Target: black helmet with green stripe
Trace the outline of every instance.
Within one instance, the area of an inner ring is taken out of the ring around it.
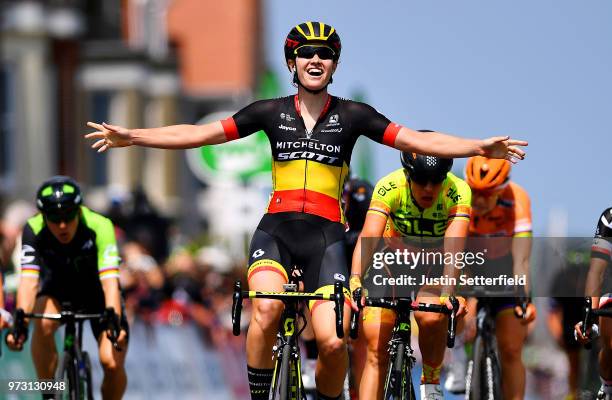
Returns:
[[[44,216],[68,216],[76,211],[82,203],[81,191],[79,185],[70,177],[60,175],[52,177],[43,183],[38,190],[36,199],[37,207]]]
[[[333,27],[322,22],[308,21],[293,27],[287,36],[284,46],[284,50],[286,62],[296,59],[296,49],[301,46],[314,44],[319,45],[323,45],[331,48],[335,54],[334,60],[338,61],[341,50],[341,43],[339,35]]]

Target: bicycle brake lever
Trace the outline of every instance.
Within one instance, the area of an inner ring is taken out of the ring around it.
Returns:
[[[456,315],[459,308],[459,302],[456,297],[450,295],[449,300],[453,307],[453,308],[449,316],[447,334],[447,348],[453,348],[455,343],[456,325],[457,324]]]
[[[111,307],[106,307],[103,318],[105,323],[107,332],[107,336],[111,342],[114,349],[120,352],[123,350],[118,343],[118,338],[120,334],[120,328],[117,314],[116,314],[114,309]]]
[[[585,299],[585,309],[584,307],[585,314],[582,326],[583,331],[583,335],[590,340],[592,336],[588,333],[591,323],[592,300],[590,296],[586,296]],[[585,349],[590,350],[592,346],[591,340],[584,345]]]
[[[234,285],[234,289],[232,305],[232,331],[234,336],[239,336],[240,332],[242,304],[242,295],[241,282],[237,280]]]
[[[335,317],[336,323],[336,334],[338,338],[343,338],[344,336],[343,318],[344,308],[344,296],[342,284],[339,282],[335,282],[334,287],[334,298],[336,318]]]
[[[350,337],[353,339],[357,339],[358,335],[358,331],[359,323],[358,323],[360,312],[363,307],[361,303],[362,292],[362,288],[358,287],[352,294],[353,300],[357,305],[358,311],[351,310],[350,333]]]

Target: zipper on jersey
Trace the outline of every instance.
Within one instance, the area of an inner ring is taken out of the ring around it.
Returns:
[[[332,96],[328,94],[326,103],[321,111],[321,113],[310,131],[307,130],[305,123],[301,114],[301,109],[297,93],[294,97],[294,105],[295,109],[303,128],[306,135],[306,140],[311,140],[313,134],[320,122],[322,118],[321,117],[326,114],[329,109],[330,103],[331,105]],[[307,194],[306,190],[307,184],[307,175],[309,160],[305,158],[304,180],[303,189],[303,193],[302,212],[305,212],[306,196]]]

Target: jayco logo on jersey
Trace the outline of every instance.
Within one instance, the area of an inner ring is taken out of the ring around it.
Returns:
[[[257,258],[261,256],[266,253],[261,249],[257,249],[252,255],[253,258]]]
[[[282,120],[286,120],[287,122],[291,122],[295,120],[295,117],[293,117],[289,114],[285,113],[281,113],[280,116],[280,117]]]
[[[82,250],[87,250],[93,247],[93,242],[90,238],[82,247]]]
[[[340,273],[336,273],[335,272],[334,277],[335,280],[345,282],[346,279],[344,275]]]
[[[35,250],[32,246],[28,245],[23,245],[22,247],[20,261],[22,265],[25,265],[30,263],[34,261],[36,256],[32,255],[28,255],[28,253],[33,253],[36,251]]]
[[[279,129],[287,131],[296,131],[297,129],[298,128],[286,126],[281,123],[278,127]]]

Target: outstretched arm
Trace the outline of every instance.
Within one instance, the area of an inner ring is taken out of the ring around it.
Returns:
[[[399,131],[395,139],[394,147],[402,151],[408,151],[428,155],[447,158],[453,158],[468,157],[478,155],[494,158],[506,159],[514,163],[524,158],[525,152],[517,146],[528,146],[526,141],[510,139],[508,136],[501,136],[488,138],[483,140],[475,139],[466,139],[436,132],[429,132],[425,133],[402,127]]]
[[[203,125],[176,125],[157,128],[141,129],[129,129],[119,126],[112,125],[104,123],[100,124],[88,121],[87,125],[92,128],[97,129],[97,131],[85,135],[85,138],[97,140],[91,147],[98,150],[98,152],[103,152],[112,147],[123,147],[135,145],[139,146],[168,149],[184,149],[198,147],[205,145],[224,143],[227,139],[221,121],[218,121]]]

